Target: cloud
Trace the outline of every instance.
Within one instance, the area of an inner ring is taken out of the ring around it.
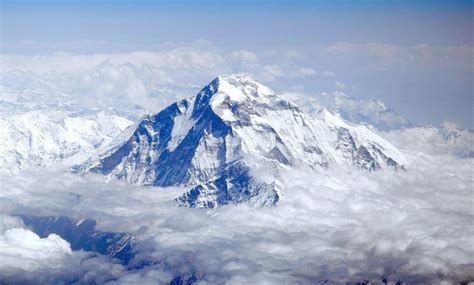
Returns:
[[[322,74],[322,76],[330,78],[335,77],[335,73],[330,71],[324,71]]]
[[[267,65],[263,67],[263,75],[265,79],[265,80],[272,81],[276,79],[276,78],[283,77],[287,75],[287,72],[283,70],[283,69],[281,66],[277,65]]]
[[[148,112],[155,112],[180,99],[195,95],[198,89],[220,74],[233,73],[249,73],[258,80],[267,81],[277,81],[285,85],[291,79],[300,79],[317,75],[317,71],[309,66],[300,66],[297,58],[285,56],[286,51],[278,51],[275,56],[282,58],[276,62],[273,57],[266,56],[264,51],[251,51],[243,49],[227,50],[220,49],[209,42],[198,41],[185,45],[166,44],[149,51],[142,50],[118,53],[102,53],[74,54],[61,52],[39,55],[1,54],[0,59],[2,80],[0,84],[0,111],[11,107],[2,102],[8,102],[27,109],[36,110],[41,107],[55,105],[74,105],[74,109],[107,108],[112,107],[130,118],[130,110],[139,108]],[[135,111],[137,118],[144,113]]]
[[[37,235],[29,230],[21,228],[13,228],[5,231],[0,242],[0,253],[2,256],[2,271],[10,269],[8,267],[12,266],[23,265],[25,270],[31,270],[36,269],[37,266],[45,265],[53,267],[60,265],[64,257],[71,254],[71,249],[69,243],[53,233],[46,238],[41,238]],[[28,258],[37,261],[37,263],[27,262]]]
[[[45,238],[41,238],[29,229],[25,229],[22,221],[18,218],[12,217],[1,213],[0,218],[0,279],[4,280],[14,280],[28,274],[28,272],[48,271],[52,271],[60,269],[67,264],[74,262],[74,258],[69,243],[53,233]],[[32,275],[30,281],[35,280]],[[23,280],[29,279],[25,277]]]
[[[317,73],[314,69],[310,68],[302,67],[300,69],[299,67],[298,73],[303,76],[310,76],[317,75]]]
[[[473,160],[441,156],[411,155],[411,161],[406,171],[379,171],[371,173],[351,168],[328,169],[317,173],[304,169],[283,172],[278,182],[285,186],[278,207],[262,209],[243,205],[223,207],[212,210],[177,207],[169,201],[187,189],[173,188],[136,187],[112,181],[106,183],[103,177],[93,175],[84,177],[42,169],[30,170],[19,176],[5,179],[1,199],[2,211],[11,214],[57,216],[68,216],[75,219],[87,218],[98,220],[98,230],[117,232],[131,232],[137,234],[135,257],[128,266],[129,270],[121,267],[109,280],[120,283],[150,280],[154,277],[169,280],[178,276],[198,279],[202,282],[238,284],[250,282],[289,284],[306,284],[327,280],[336,284],[369,280],[376,284],[384,277],[393,282],[441,284],[445,282],[459,282],[473,279],[474,264],[471,237],[474,233],[472,206],[474,198],[471,193]],[[114,267],[110,260],[102,259],[100,268]]]
[[[162,284],[169,283],[172,277],[169,273],[150,269],[135,274],[128,271],[125,267],[109,257],[81,251],[72,251],[69,243],[54,233],[42,238],[23,225],[21,219],[0,213],[0,279],[8,284],[61,284],[65,283],[84,284],[104,284],[112,280],[119,284],[137,284],[135,282],[142,282],[139,284],[154,284],[158,281]]]
[[[113,101],[117,99],[119,105],[135,105],[150,110],[157,111],[176,99],[194,95],[198,86],[202,86],[221,73],[247,73],[264,83],[271,83],[276,91],[286,91],[297,85],[305,86],[306,92],[316,94],[335,91],[334,81],[338,80],[351,87],[351,94],[366,99],[376,99],[392,103],[402,113],[409,115],[412,121],[440,123],[445,120],[461,122],[465,126],[470,126],[471,120],[469,105],[472,68],[471,59],[474,54],[474,48],[468,45],[452,46],[437,46],[428,44],[398,45],[379,43],[360,43],[338,42],[324,46],[307,45],[265,48],[245,47],[223,49],[206,40],[187,43],[170,43],[158,45],[150,45],[149,49],[124,52],[107,52],[73,53],[58,52],[49,54],[0,54],[1,73],[0,100],[11,97],[11,93],[28,94],[27,98],[42,97],[42,102],[65,102],[64,96],[82,103],[82,98],[96,96],[104,100],[99,106],[116,106]],[[105,68],[103,62],[120,71],[129,68],[133,70],[124,80],[108,77],[97,69]],[[79,85],[87,75],[92,75],[91,80],[86,91]],[[38,87],[38,78],[49,85],[38,92],[33,87]],[[402,98],[394,103],[392,98]],[[101,83],[102,78],[107,80]]]
[[[342,90],[346,88],[346,85],[343,83],[339,81],[336,81],[335,83],[336,87],[338,90]]]
[[[89,72],[82,75],[77,84],[78,88],[77,92],[81,94],[86,94],[91,101],[90,104],[96,103],[98,98],[103,98],[103,100],[120,100],[124,102],[136,102],[134,104],[146,106],[147,102],[147,96],[149,92],[142,77],[140,79],[139,71],[134,66],[126,65],[119,65],[117,66],[110,63],[110,61],[105,61]]]
[[[436,46],[428,44],[421,44],[408,46],[377,43],[361,43],[337,42],[321,49],[322,55],[329,56],[337,60],[345,60],[351,62],[357,62],[360,69],[368,70],[373,69],[374,71],[381,70],[403,69],[414,68],[419,71],[422,70],[429,70],[433,71],[442,66],[444,70],[461,70],[468,71],[470,64],[466,59],[472,57],[474,53],[474,47],[466,45],[458,46]]]
[[[231,53],[232,57],[236,59],[236,60],[240,60],[245,62],[254,63],[259,61],[258,55],[254,53],[246,50],[237,50],[239,51],[234,51]]]

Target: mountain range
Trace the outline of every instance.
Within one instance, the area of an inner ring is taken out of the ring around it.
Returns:
[[[379,100],[358,100],[341,91],[337,91],[330,93],[323,92],[319,94],[311,96],[298,93],[283,93],[278,96],[292,100],[310,114],[316,114],[322,109],[327,109],[339,114],[344,120],[358,124],[372,126],[379,130],[384,131],[398,130],[398,129],[414,127],[415,125],[406,118],[385,105],[385,103]]]
[[[0,174],[11,175],[29,167],[50,165],[66,163],[73,164],[85,159],[99,148],[107,145],[128,126],[133,123],[113,112],[101,111],[94,111],[82,113],[54,109],[44,110],[30,111],[19,114],[10,115],[0,118],[0,162]]]

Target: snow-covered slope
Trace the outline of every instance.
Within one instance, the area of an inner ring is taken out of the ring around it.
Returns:
[[[123,131],[131,122],[111,112],[94,112],[86,114],[78,114],[50,109],[44,110],[32,111],[20,114],[13,114],[0,119],[0,174],[11,174],[32,166],[42,166],[49,165],[70,160],[70,163],[77,163],[89,156],[100,146],[110,143],[112,139]]]
[[[338,113],[346,120],[353,123],[370,125],[376,127],[377,129],[386,131],[391,130],[412,127],[413,125],[409,120],[397,113],[382,102],[378,100],[357,100],[342,92],[337,91],[332,93],[322,93],[316,96],[312,96],[292,93],[286,93],[279,95],[283,98],[290,99],[300,106],[306,111],[311,114],[316,114],[322,109],[327,109]]]
[[[405,160],[395,147],[365,127],[351,126],[335,115],[323,109],[315,118],[303,111],[290,101],[280,99],[268,88],[244,75],[229,75],[216,78],[195,96],[175,103],[153,116],[149,116],[138,122],[134,130],[127,129],[128,137],[101,154],[90,159],[75,169],[81,173],[96,172],[123,180],[133,184],[162,186],[181,185],[193,187],[190,191],[177,199],[180,204],[195,207],[214,207],[218,205],[248,201],[260,205],[273,205],[279,200],[277,168],[289,170],[293,167],[308,166],[315,171],[334,165],[354,165],[369,170],[387,167],[402,167]],[[256,165],[265,165],[276,170],[270,178],[255,174]]]
[[[474,131],[467,129],[461,129],[450,123],[445,123],[438,126],[431,126],[407,128],[388,132],[382,132],[381,135],[388,139],[401,149],[405,149],[414,152],[419,152],[434,155],[453,155],[459,158],[474,158]]]

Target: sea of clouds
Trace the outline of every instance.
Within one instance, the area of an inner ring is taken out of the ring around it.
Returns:
[[[95,52],[83,53],[60,52],[41,54],[0,54],[0,112],[18,110],[19,106],[35,110],[60,103],[61,108],[105,108],[128,109],[127,116],[136,118],[142,114],[135,107],[155,112],[177,100],[194,95],[196,91],[220,74],[244,72],[279,91],[316,94],[337,91],[352,95],[357,94],[363,96],[363,78],[351,78],[350,73],[371,78],[389,73],[390,81],[397,82],[396,74],[410,77],[425,76],[442,79],[454,77],[469,83],[472,71],[470,62],[465,60],[473,54],[473,48],[468,46],[447,47],[426,45],[406,46],[396,46],[373,43],[364,44],[336,43],[326,46],[272,47],[255,49],[242,47],[222,48],[208,41],[202,40],[189,43],[167,43],[143,50],[108,53]],[[377,93],[364,98],[385,98],[393,86],[379,85]],[[400,90],[400,95],[388,97],[393,101],[413,100]],[[417,103],[414,107],[429,107],[428,98],[415,97],[416,100],[424,99],[426,104]],[[422,93],[430,94],[428,85]]]
[[[186,190],[178,188],[159,188],[130,186],[93,175],[82,177],[68,172],[41,168],[27,170],[18,176],[2,178],[0,237],[0,279],[9,282],[32,282],[53,283],[84,282],[135,284],[139,282],[145,284],[167,283],[179,276],[193,276],[202,284],[312,284],[326,281],[337,284],[369,280],[377,284],[383,281],[432,284],[452,284],[474,280],[473,213],[472,174],[474,160],[446,156],[420,155],[403,171],[384,170],[375,172],[367,172],[351,168],[323,170],[317,173],[302,169],[285,173],[279,180],[285,185],[279,205],[272,208],[255,208],[245,205],[227,206],[211,210],[177,207],[171,200]],[[138,243],[134,246],[135,258],[125,266],[109,257],[90,252],[72,251],[67,241],[54,234],[41,239],[17,217],[22,215],[47,216],[65,216],[77,220],[86,218],[98,221],[97,229],[101,231],[135,233]]]
[[[143,114],[139,109],[155,112],[165,107],[176,100],[192,96],[201,88],[220,74],[245,72],[264,82],[279,82],[287,88],[298,79],[310,78],[326,80],[333,85],[332,72],[317,71],[312,68],[302,65],[297,52],[271,50],[256,52],[243,49],[221,49],[206,41],[199,41],[186,45],[165,45],[153,51],[135,51],[119,53],[102,53],[74,54],[60,52],[42,55],[0,54],[1,74],[0,89],[0,111],[17,110],[21,105],[25,109],[36,110],[60,103],[62,109],[69,107],[83,109],[112,107],[135,119]]]

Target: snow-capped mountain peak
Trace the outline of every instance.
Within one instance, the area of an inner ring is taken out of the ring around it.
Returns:
[[[211,84],[215,83],[215,86],[217,86],[216,95],[222,94],[226,94],[230,99],[234,101],[239,102],[246,99],[250,99],[255,98],[264,99],[269,96],[274,95],[273,91],[267,87],[257,82],[250,77],[244,74],[235,74],[231,75],[226,75],[218,76]]]
[[[257,101],[261,103],[268,103],[274,96],[274,92],[267,87],[257,82],[247,75],[241,74],[235,74],[231,75],[225,75],[219,76],[208,85],[209,90],[203,89],[197,96],[196,101],[197,105],[195,108],[199,110],[201,106],[204,108],[209,104],[214,112],[225,121],[235,121],[236,118],[232,115],[234,106],[246,102]]]
[[[155,115],[146,117],[135,125],[135,130],[129,130],[129,139],[112,147],[98,156],[90,159],[77,169],[82,173],[97,172],[136,184],[162,186],[181,185],[193,187],[189,192],[177,199],[180,204],[195,207],[213,207],[219,205],[248,201],[258,205],[274,205],[279,199],[278,169],[299,166],[309,167],[315,171],[338,164],[348,164],[371,170],[386,167],[400,167],[403,163],[403,156],[390,144],[366,128],[360,129],[345,123],[342,119],[326,111],[316,118],[311,116],[289,101],[280,99],[267,87],[244,75],[227,75],[218,77],[200,91],[196,96],[176,102]],[[271,179],[261,177],[254,174],[255,161],[275,170]]]

